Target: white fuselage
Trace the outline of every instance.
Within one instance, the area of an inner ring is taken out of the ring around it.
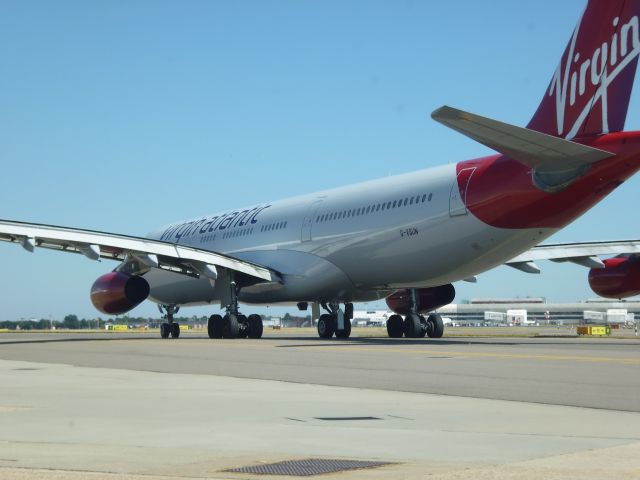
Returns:
[[[455,164],[438,167],[231,211],[171,224],[149,235],[154,238],[223,253],[269,267],[282,275],[282,283],[260,284],[241,289],[241,298],[243,302],[268,303],[302,301],[361,301],[384,297],[392,290],[408,287],[431,287],[466,279],[496,266],[537,244],[557,230],[553,229],[498,229],[485,224],[469,213],[460,197]],[[194,279],[154,269],[146,277],[151,286],[151,299],[159,302],[184,304],[207,303],[216,300],[211,283],[205,279]]]

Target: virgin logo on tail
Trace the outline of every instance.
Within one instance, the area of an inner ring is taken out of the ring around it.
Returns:
[[[598,102],[600,102],[601,111],[602,133],[609,133],[608,105],[609,87],[614,81],[640,54],[640,33],[638,16],[632,16],[629,21],[620,25],[620,17],[616,16],[611,22],[614,32],[610,39],[588,53],[575,51],[582,22],[581,18],[572,36],[567,54],[563,65],[562,59],[552,79],[548,94],[551,98],[555,93],[557,135],[562,135],[565,130],[565,114],[578,103],[577,108],[582,107],[573,124],[566,134],[567,139],[575,137]]]

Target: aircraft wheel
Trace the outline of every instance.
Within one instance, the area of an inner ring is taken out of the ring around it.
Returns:
[[[248,338],[257,339],[261,338],[263,333],[263,322],[261,316],[256,314],[253,314],[248,317]]]
[[[389,317],[386,323],[387,331],[389,338],[401,338],[403,334],[403,320],[400,315],[394,314]]]
[[[222,337],[228,339],[234,339],[238,337],[239,331],[239,325],[238,320],[236,316],[232,314],[228,314],[224,316],[223,327],[223,332]]]
[[[248,334],[248,321],[246,316],[241,314],[237,316],[238,325],[239,329],[238,333],[237,338],[247,338]]]
[[[409,314],[405,317],[404,324],[404,333],[407,338],[420,338],[422,328],[419,315],[415,314]]]
[[[444,331],[444,324],[441,316],[437,314],[430,314],[427,319],[428,328],[427,335],[431,338],[442,338]]]
[[[317,328],[320,338],[328,339],[332,337],[335,331],[336,324],[335,319],[332,315],[324,314],[320,316],[318,321]]]
[[[428,328],[428,324],[427,321],[423,315],[420,315],[421,331],[419,335],[420,338],[424,338],[426,336]]]
[[[160,326],[160,337],[164,339],[169,338],[171,328],[169,323],[163,322]]]
[[[208,320],[207,327],[208,336],[212,339],[217,338],[222,338],[223,332],[223,323],[224,321],[222,316],[217,314],[213,314],[215,315],[210,316]]]
[[[179,338],[180,334],[180,325],[177,323],[171,323],[170,325],[169,323],[170,329],[170,333],[171,337],[175,338]]]
[[[351,322],[350,320],[345,318],[344,323],[344,330],[336,330],[335,332],[336,338],[349,338],[351,333],[352,327]]]

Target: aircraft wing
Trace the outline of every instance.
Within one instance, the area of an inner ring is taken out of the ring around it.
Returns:
[[[590,268],[603,268],[605,264],[597,257],[601,255],[629,255],[640,254],[640,240],[623,240],[619,241],[610,241],[554,244],[539,245],[504,263],[509,266],[530,273],[539,273],[540,270],[535,263],[536,260],[549,260],[557,262],[570,262]]]
[[[238,272],[263,281],[278,281],[279,274],[263,266],[244,261],[225,255],[205,250],[151,239],[80,229],[4,220],[0,220],[0,240],[19,244],[32,253],[36,247],[81,254],[92,260],[109,259],[121,261],[134,260],[145,266],[169,270],[188,275],[203,275],[213,279],[217,278],[217,267]]]

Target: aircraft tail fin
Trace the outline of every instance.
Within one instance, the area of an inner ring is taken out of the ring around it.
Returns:
[[[640,51],[640,0],[590,0],[577,25],[539,106],[527,127],[554,136],[569,138],[589,136],[623,130]]]

